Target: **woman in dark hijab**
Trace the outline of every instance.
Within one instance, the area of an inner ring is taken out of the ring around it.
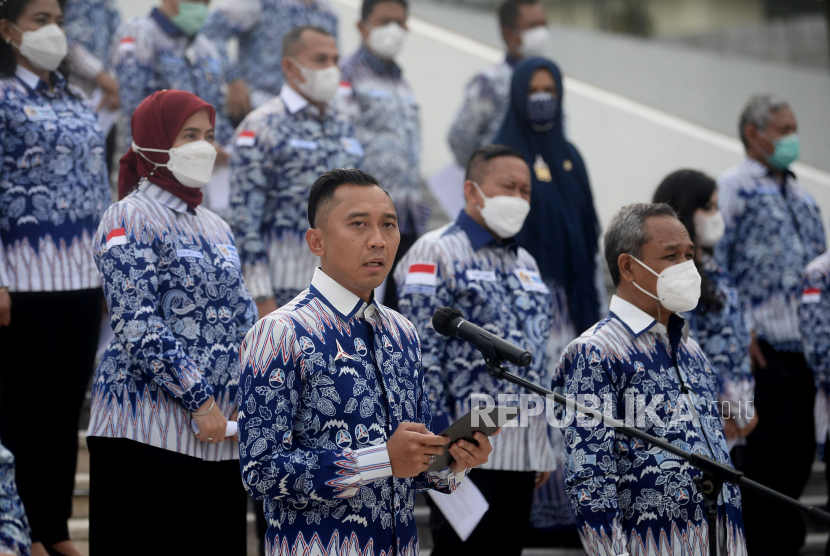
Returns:
[[[567,344],[577,335],[597,322],[607,307],[598,252],[599,227],[586,168],[578,150],[564,138],[562,104],[564,93],[560,70],[552,61],[534,56],[516,65],[512,80],[509,110],[494,142],[515,148],[522,153],[531,169],[532,187],[530,212],[517,238],[519,244],[532,254],[538,263],[542,277],[551,292],[553,301],[549,355],[555,364]],[[581,546],[575,532],[576,522],[564,486],[564,439],[559,431],[553,430],[559,466],[546,483],[537,487],[530,523],[536,531],[535,545]]]
[[[560,69],[551,60],[535,57],[524,60],[516,66],[511,83],[510,107],[495,142],[512,147],[522,152],[531,169],[532,183],[531,210],[517,239],[520,245],[529,251],[537,261],[543,278],[556,299],[556,292],[564,289],[568,314],[577,334],[585,330],[598,321],[605,307],[598,255],[599,228],[586,168],[578,151],[565,137],[562,122],[562,103],[564,94]]]

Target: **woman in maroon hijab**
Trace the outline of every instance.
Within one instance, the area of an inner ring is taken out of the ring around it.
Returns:
[[[120,162],[119,200],[103,216],[94,249],[115,336],[95,373],[91,417],[87,439],[90,452],[90,554],[148,555],[211,554],[245,554],[247,498],[240,482],[239,447],[235,432],[239,370],[238,353],[242,339],[255,321],[256,308],[242,280],[242,272],[230,228],[220,217],[201,206],[201,188],[210,178],[216,154],[213,144],[215,109],[191,93],[165,89],[145,99],[132,116],[133,143]],[[249,395],[243,384],[239,397],[244,401]]]

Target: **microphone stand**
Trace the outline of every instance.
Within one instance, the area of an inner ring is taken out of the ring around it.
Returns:
[[[717,518],[717,498],[724,482],[747,488],[792,507],[826,526],[830,527],[830,514],[820,509],[802,503],[746,477],[742,472],[706,456],[686,451],[634,427],[627,426],[624,422],[604,415],[600,410],[589,408],[552,391],[535,384],[505,370],[491,342],[484,338],[480,338],[475,344],[484,357],[488,374],[499,380],[505,380],[546,398],[551,398],[557,403],[576,412],[593,417],[609,427],[680,457],[703,472],[703,477],[695,481],[699,489],[706,496],[707,520],[709,531],[710,555],[717,556],[718,548],[716,524]]]

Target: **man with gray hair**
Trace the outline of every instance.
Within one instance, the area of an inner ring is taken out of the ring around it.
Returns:
[[[801,296],[800,277],[809,262],[825,251],[825,236],[818,207],[808,193],[800,188],[790,167],[799,155],[798,127],[793,111],[785,100],[769,95],[757,95],[750,99],[740,116],[739,132],[746,154],[738,165],[718,178],[720,209],[726,223],[726,232],[715,253],[735,282],[746,310],[746,322],[752,333],[750,352],[756,384],[755,405],[759,419],[757,428],[749,435],[741,457],[735,462],[749,477],[794,498],[799,498],[809,477],[815,449],[813,409],[814,381],[803,354],[798,312]],[[753,556],[797,554],[805,536],[804,523],[796,511],[752,492],[744,492],[748,549]]]
[[[576,401],[603,408],[604,413],[686,450],[705,455],[732,466],[717,409],[717,379],[700,346],[688,336],[689,325],[677,314],[694,308],[699,301],[701,280],[694,262],[694,245],[672,208],[665,204],[632,204],[621,209],[610,222],[605,237],[605,256],[617,291],[610,304],[610,314],[571,343],[564,352],[554,372],[553,388]],[[710,538],[717,539],[720,555],[745,556],[747,552],[744,538],[740,493],[735,485],[725,483],[718,496],[718,531],[709,532],[706,520],[705,498],[695,482],[703,473],[684,461],[586,417],[562,421],[566,440],[566,487],[577,518],[581,540],[587,554],[626,556],[665,554],[685,556],[708,554]]]

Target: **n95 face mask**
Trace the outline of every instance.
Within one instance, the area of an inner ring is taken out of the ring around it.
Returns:
[[[550,32],[547,26],[543,25],[520,32],[522,42],[518,49],[524,57],[544,56],[547,50]]]
[[[133,141],[132,149],[156,167],[166,167],[181,184],[193,188],[201,188],[210,181],[212,174],[217,154],[215,147],[207,141],[200,140],[167,150],[144,148],[138,147]],[[168,153],[169,159],[168,164],[160,164],[150,160],[140,152],[142,151]]]
[[[691,311],[697,306],[701,293],[701,277],[693,260],[689,260],[679,264],[668,267],[659,274],[635,257],[629,254],[638,263],[657,277],[657,295],[652,294],[633,282],[635,287],[650,297],[657,300],[668,310],[674,313]]]
[[[709,248],[714,248],[723,236],[725,231],[725,222],[723,216],[719,211],[714,214],[710,215],[695,213],[693,216],[697,244],[702,247]]]
[[[290,58],[291,62],[299,69],[305,81],[304,83],[296,83],[299,90],[312,100],[316,102],[323,103],[327,102],[333,98],[339,87],[341,78],[341,73],[339,67],[335,65],[322,69],[312,69],[304,66],[292,58]]]
[[[67,38],[63,30],[56,24],[46,25],[35,31],[23,31],[12,23],[11,25],[22,34],[21,44],[17,46],[21,55],[38,68],[49,71],[56,71],[68,52]]]
[[[484,207],[477,206],[487,226],[500,238],[505,239],[514,237],[521,229],[530,209],[530,204],[520,197],[504,196],[486,197],[476,182],[472,182],[484,200]]]
[[[397,22],[391,22],[385,26],[372,28],[369,33],[368,42],[369,47],[375,54],[384,59],[389,60],[393,59],[399,52],[404,42],[407,32]]]

